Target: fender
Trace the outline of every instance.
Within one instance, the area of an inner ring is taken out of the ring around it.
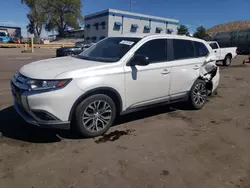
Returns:
[[[112,88],[108,87],[97,87],[99,88],[95,88],[88,91],[81,95],[74,103],[70,111],[69,117],[69,121],[71,122],[74,112],[78,104],[79,104],[86,98],[94,94],[99,94],[104,93],[104,94],[108,92],[108,93],[115,94],[115,95],[118,100],[119,101],[114,101],[118,107],[118,112],[120,113],[122,110],[122,106],[123,104],[122,99],[118,91]]]

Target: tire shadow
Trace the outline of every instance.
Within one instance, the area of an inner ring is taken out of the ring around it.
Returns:
[[[70,131],[66,131],[51,129],[43,129],[27,123],[17,114],[13,106],[0,110],[0,132],[1,133],[3,137],[7,137],[12,139],[24,141],[34,143],[47,143],[58,142],[62,140],[62,137],[69,138],[76,138],[76,136],[72,135]]]
[[[191,109],[184,103],[175,103],[177,104],[172,104],[160,105],[152,107],[147,107],[149,108],[144,109],[131,113],[124,115],[118,116],[116,121],[115,126],[118,125],[129,122],[146,118],[151,117],[158,115],[172,112],[178,110],[186,110],[190,111]]]
[[[16,112],[13,106],[0,110],[0,138],[5,137],[10,138],[16,140],[24,141],[32,143],[48,143],[59,142],[63,139],[86,139],[81,137],[73,130],[66,130],[48,129],[40,128],[30,124],[26,123]],[[177,110],[189,110],[182,104],[175,104],[170,106],[168,105],[163,105],[149,108],[141,110],[136,112],[130,113],[126,115],[118,116],[115,122],[114,127],[124,123],[128,123],[137,120],[143,119],[149,117],[155,116],[161,114],[168,113]]]

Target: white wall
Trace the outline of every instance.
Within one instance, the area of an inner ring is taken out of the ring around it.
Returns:
[[[123,23],[122,22],[122,17],[118,17],[116,16],[110,15],[108,19],[109,20],[108,23],[108,36],[110,36],[122,34],[122,27],[121,25],[120,30],[114,30],[114,25],[115,27],[114,23],[117,22]]]
[[[109,16],[109,27],[108,36],[111,36],[119,34],[138,33],[138,34],[147,33],[145,29],[144,31],[144,26],[149,26],[151,25],[151,29],[149,32],[149,34],[155,34],[156,32],[156,28],[158,27],[162,28],[161,34],[162,33],[167,33],[167,29],[172,29],[173,31],[172,35],[173,34],[177,34],[177,25],[168,24],[164,23],[154,22],[156,21],[151,21],[151,24],[149,20],[141,20],[129,18],[124,17],[122,22],[122,17],[114,16],[110,15],[112,16]],[[114,30],[114,23],[116,22],[120,22],[124,24],[121,26],[119,31]],[[132,24],[136,24],[139,26],[136,31],[137,32],[130,32],[135,30],[131,30],[131,28]],[[122,26],[123,28],[123,30],[122,31]]]
[[[177,25],[169,24],[167,26],[168,29],[172,29],[173,30],[173,34],[177,34],[178,29],[177,31],[178,26]]]
[[[97,18],[85,21],[85,25],[86,25],[90,24],[90,28],[85,28],[84,35],[85,33],[85,40],[87,37],[91,37],[90,38],[95,36],[97,37],[97,41],[98,41],[100,37],[104,36],[107,37],[108,35],[108,16],[104,16],[104,17]],[[102,22],[104,22],[105,20],[106,26],[105,24],[105,29],[102,29],[102,25],[99,24]],[[92,25],[96,24],[94,23],[99,23],[98,30],[96,30],[96,27]]]
[[[162,28],[161,34],[162,33],[167,33],[167,29],[172,29],[173,31],[172,35],[173,34],[177,34],[177,29],[178,25],[176,24],[166,24],[166,22],[174,22],[178,23],[178,20],[171,19],[140,14],[128,12],[117,10],[112,9],[108,9],[97,13],[86,16],[86,18],[93,16],[97,16],[97,18],[93,18],[89,20],[85,21],[85,26],[86,25],[90,24],[90,28],[85,28],[85,37],[90,37],[96,36],[98,41],[100,36],[113,36],[122,34],[126,34],[130,33],[139,34],[147,33],[145,29],[144,31],[144,26],[151,26],[151,30],[150,30],[149,34],[155,34],[156,32],[156,27],[158,27]],[[99,25],[99,29],[97,31],[95,26],[93,26],[96,22],[100,23],[102,22],[105,21],[106,23],[106,28],[104,29],[103,30],[101,25]],[[119,22],[123,24],[120,28],[120,30],[118,30],[114,29],[115,24],[113,23],[118,22]],[[132,24],[136,24],[140,27],[138,28],[137,28],[136,32],[131,32],[131,26]],[[101,17],[97,15],[106,15]],[[122,15],[124,15],[123,19]],[[158,21],[161,20],[160,22]]]

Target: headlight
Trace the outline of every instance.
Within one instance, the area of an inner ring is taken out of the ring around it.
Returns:
[[[60,80],[38,80],[32,79],[28,81],[29,87],[32,90],[40,90],[55,89],[65,87],[71,80],[72,79]]]

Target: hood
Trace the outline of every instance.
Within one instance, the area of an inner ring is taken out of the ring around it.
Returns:
[[[20,73],[24,75],[25,76],[35,79],[53,79],[60,74],[64,73],[68,71],[80,69],[90,68],[106,64],[104,63],[98,62],[85,60],[72,57],[63,57],[59,58],[55,58],[37,61],[26,65],[24,66],[20,69]]]

